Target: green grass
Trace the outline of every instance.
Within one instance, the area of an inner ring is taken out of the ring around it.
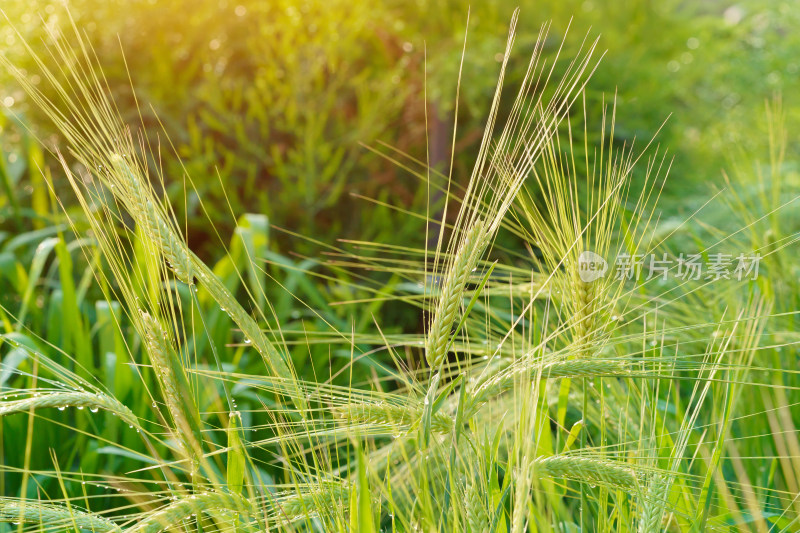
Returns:
[[[515,13],[494,98],[489,94],[484,128],[468,182],[385,145],[374,149],[417,180],[426,205],[419,213],[386,203],[387,218],[422,220],[420,240],[324,241],[296,234],[326,252],[322,259],[282,256],[271,250],[268,218],[232,208],[235,230],[221,238],[205,203],[220,207],[189,174],[183,179],[154,164],[171,146],[147,144],[152,124],[145,119],[132,131],[104,90],[106,65],[74,44],[85,42],[77,31],[26,50],[41,82],[4,55],[0,63],[60,134],[59,169],[34,177],[51,185],[32,216],[8,197],[17,225],[46,219],[49,225],[3,238],[2,362],[0,366],[0,532],[23,531],[640,531],[794,531],[800,519],[798,441],[797,302],[798,173],[786,160],[787,133],[779,100],[767,106],[770,148],[766,165],[743,160],[710,205],[690,219],[661,221],[660,200],[671,161],[657,143],[621,142],[616,124],[617,104],[593,101],[589,87],[599,56],[591,33],[581,50],[552,62],[549,41],[513,43]],[[607,257],[621,254],[760,253],[764,258],[758,279],[685,282],[616,279],[612,274],[590,283],[577,275],[580,254],[588,249]],[[211,266],[191,251],[186,222],[157,191],[184,188],[207,216],[204,233],[215,236],[227,253]],[[391,322],[393,314],[415,317],[424,327],[410,333]],[[511,58],[530,59],[530,70],[523,80],[511,77]],[[227,201],[224,181],[215,194]],[[53,191],[70,190],[74,202]]]

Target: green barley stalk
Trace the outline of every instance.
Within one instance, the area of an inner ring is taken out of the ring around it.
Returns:
[[[115,399],[100,393],[78,392],[50,392],[46,393],[38,393],[28,398],[0,403],[0,417],[16,413],[28,412],[31,408],[35,409],[54,408],[61,410],[68,408],[87,409],[92,412],[96,412],[101,409],[113,414],[134,427],[139,427],[138,419],[130,409]]]
[[[642,509],[638,533],[654,533],[660,531],[664,515],[668,507],[670,489],[679,473],[679,468],[689,443],[694,425],[704,407],[703,404],[709,394],[715,377],[720,371],[722,361],[733,354],[737,357],[740,368],[747,369],[752,363],[752,349],[762,332],[764,320],[762,313],[765,306],[769,308],[765,301],[758,299],[750,302],[749,306],[739,314],[730,333],[720,339],[718,347],[712,344],[705,359],[701,365],[698,375],[701,379],[696,382],[686,414],[682,420],[677,435],[670,435],[674,440],[670,453],[670,463],[668,468],[661,470],[650,479],[642,504]],[[722,423],[721,435],[725,435],[729,422],[727,408]],[[658,449],[651,444],[651,449]],[[716,446],[721,445],[721,439]]]
[[[288,356],[279,352],[273,343],[269,341],[257,323],[244,309],[209,267],[192,253],[194,267],[200,284],[208,291],[217,302],[221,309],[227,313],[237,325],[251,345],[258,351],[262,358],[275,376],[293,385],[296,393],[292,398],[296,405],[301,411],[305,409],[305,401],[298,388],[294,374],[290,366],[292,362]]]
[[[45,504],[29,501],[20,501],[4,499],[0,499],[0,522],[11,522],[36,524],[49,529],[53,528],[66,529],[76,527],[82,530],[94,531],[98,533],[113,532],[119,532],[123,530],[111,521],[98,515],[77,510],[63,506]]]

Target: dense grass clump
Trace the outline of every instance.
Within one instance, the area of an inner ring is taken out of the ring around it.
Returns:
[[[430,248],[399,242],[324,242],[330,260],[291,262],[268,251],[266,219],[242,213],[226,259],[210,267],[188,246],[185,226],[156,191],[181,176],[165,175],[156,164],[161,150],[120,118],[99,65],[81,37],[52,34],[43,49],[28,47],[39,82],[4,55],[0,63],[60,133],[59,171],[82,208],[38,246],[39,272],[54,249],[61,293],[47,301],[66,310],[59,345],[30,327],[23,318],[3,309],[0,417],[2,422],[0,532],[13,531],[639,531],[792,531],[798,527],[797,412],[797,267],[790,264],[798,235],[791,205],[798,199],[797,175],[783,168],[785,137],[778,104],[769,107],[773,145],[769,182],[732,176],[726,200],[742,214],[739,226],[717,228],[687,220],[661,225],[657,205],[671,162],[658,145],[623,142],[615,134],[616,102],[593,108],[585,90],[598,64],[597,40],[585,39],[574,57],[547,61],[548,24],[532,45],[524,77],[504,87],[518,20],[514,14],[479,149],[466,185],[412,157],[390,150],[383,154],[420,180],[430,203],[423,219]],[[766,260],[758,275],[678,279],[688,241],[698,256],[758,254]],[[664,276],[619,274],[614,257],[673,258]],[[376,305],[410,309],[422,324],[419,332],[400,331],[376,319]],[[610,261],[608,274],[592,279],[582,275],[587,251]],[[42,438],[74,431],[70,450]],[[87,321],[85,296],[90,290],[100,295]],[[88,272],[75,283],[74,262],[86,266]],[[590,130],[599,131],[599,146],[589,146]],[[27,313],[29,296],[23,295],[19,316]],[[315,277],[325,291],[308,288]]]

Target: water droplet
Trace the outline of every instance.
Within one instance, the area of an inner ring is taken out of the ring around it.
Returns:
[[[90,408],[90,412],[93,413],[97,413],[99,411],[99,407],[94,406]]]

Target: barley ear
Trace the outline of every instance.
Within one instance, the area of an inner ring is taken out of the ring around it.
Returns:
[[[638,490],[639,486],[635,475],[632,469],[619,463],[606,460],[587,457],[580,457],[564,455],[538,457],[533,464],[533,468],[538,475],[545,477],[567,478],[594,485],[601,485],[628,490]]]
[[[114,398],[100,393],[91,393],[83,391],[77,392],[50,392],[36,395],[23,399],[0,403],[0,417],[21,412],[26,412],[32,409],[55,408],[62,410],[68,408],[87,409],[91,412],[96,412],[101,409],[113,414],[132,426],[139,428],[139,421],[132,411]]]
[[[597,325],[596,315],[602,280],[587,282],[580,277],[580,266],[576,260],[571,269],[572,273],[570,290],[575,297],[570,301],[573,308],[572,324],[573,330],[573,337],[579,358],[587,358],[591,356],[591,341]]]
[[[462,303],[464,288],[472,272],[475,268],[489,241],[489,233],[485,223],[482,219],[477,219],[467,233],[462,243],[459,247],[449,268],[441,288],[440,296],[429,331],[426,344],[426,357],[429,367],[436,369],[444,361],[451,336],[452,330],[458,317],[459,309]]]
[[[663,516],[667,501],[667,494],[670,484],[667,476],[663,474],[656,474],[650,479],[642,504],[643,509],[638,528],[639,533],[659,533],[662,529]]]
[[[157,320],[147,313],[142,312],[143,334],[144,341],[153,367],[156,373],[160,387],[177,435],[183,445],[185,453],[191,459],[194,470],[196,469],[203,454],[200,428],[199,411],[194,401],[189,384],[179,358],[168,335]]]
[[[482,533],[488,530],[491,526],[485,499],[480,489],[477,484],[471,482],[466,491],[465,503],[466,521],[469,533]]]
[[[183,521],[191,518],[196,515],[199,521],[201,513],[212,514],[227,511],[248,515],[253,513],[252,505],[243,498],[229,494],[221,493],[205,493],[182,498],[156,512],[150,514],[135,526],[126,531],[133,533],[157,533],[166,529],[175,528]]]
[[[77,510],[68,507],[36,503],[29,501],[23,501],[0,498],[0,522],[11,521],[17,523],[27,523],[36,524],[48,530],[65,530],[75,528],[101,533],[110,532],[119,532],[123,530],[111,521],[95,514]]]
[[[118,179],[122,179],[126,186],[123,190],[120,186],[117,196],[121,198],[128,211],[134,219],[143,229],[145,233],[158,247],[177,278],[184,283],[191,284],[194,277],[194,272],[191,256],[188,247],[170,223],[168,218],[156,204],[154,196],[141,172],[137,172],[133,166],[124,158],[118,154],[113,154],[110,159]]]
[[[350,487],[343,484],[323,483],[320,487],[308,492],[286,494],[278,498],[274,502],[277,515],[292,521],[305,516],[312,512],[319,512],[332,509],[347,507],[350,497]]]
[[[578,347],[580,357],[585,358],[590,357],[591,336],[595,328],[595,314],[594,310],[596,297],[594,284],[579,280],[575,287],[576,305],[575,321],[574,325],[575,329],[575,342]]]
[[[623,375],[629,372],[626,362],[614,360],[578,359],[579,360],[558,361],[542,365],[520,365],[516,367],[511,367],[491,377],[481,380],[469,394],[464,416],[468,418],[472,416],[484,405],[493,398],[512,389],[520,375],[539,376],[543,379],[555,379],[569,377],[589,377]]]
[[[229,315],[260,354],[273,374],[293,384],[295,380],[284,357],[267,339],[256,322],[242,307],[230,292],[207,265],[198,258],[188,247],[163,210],[157,206],[154,195],[141,172],[126,159],[115,153],[111,159],[119,186],[114,188],[114,194],[120,198],[132,216],[143,229],[146,235],[157,245],[176,277],[185,283],[190,284],[197,278],[202,286],[207,290],[221,308]],[[296,393],[300,406],[306,406],[301,397]]]
[[[353,403],[335,407],[333,411],[337,418],[351,422],[349,423],[381,426],[403,430],[410,430],[419,422],[422,416],[422,409],[411,405],[398,406],[385,403]],[[442,413],[436,412],[431,419],[431,429],[438,433],[448,433],[452,427],[452,420]]]

